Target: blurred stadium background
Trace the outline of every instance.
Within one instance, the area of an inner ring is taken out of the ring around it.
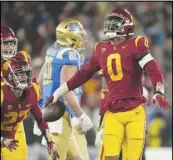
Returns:
[[[92,47],[96,41],[104,39],[103,28],[104,17],[116,7],[120,6],[129,10],[135,18],[136,22],[136,35],[145,35],[150,41],[150,48],[151,52],[160,65],[164,73],[166,96],[168,99],[170,104],[172,105],[172,2],[1,2],[1,24],[6,24],[14,30],[19,40],[19,50],[26,50],[31,55],[34,74],[37,76],[44,61],[45,52],[48,46],[55,41],[55,28],[60,21],[69,18],[74,18],[80,21],[84,26],[88,34],[88,38],[89,42],[86,49],[83,53],[85,56],[85,63],[92,53]],[[148,123],[147,148],[146,155],[148,160],[168,160],[172,159],[172,109],[168,111],[163,111],[157,106],[151,106],[151,97],[153,93],[152,87],[150,81],[147,76],[145,76],[144,85],[147,89],[149,93],[149,99],[146,105],[148,116]],[[91,160],[97,160],[97,148],[94,147],[94,142],[97,123],[98,112],[99,94],[101,87],[101,81],[100,76],[96,75],[83,86],[83,93],[81,105],[92,119],[95,125],[94,129],[88,132],[87,135],[88,144]],[[32,132],[33,122],[32,118],[29,116],[27,120],[25,120],[25,128],[29,153],[29,160],[46,160],[46,149],[40,145],[40,137],[34,136]]]

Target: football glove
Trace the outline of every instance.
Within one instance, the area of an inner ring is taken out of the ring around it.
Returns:
[[[47,147],[48,153],[49,154],[51,155],[52,153],[53,158],[52,156],[53,160],[57,160],[57,157],[59,159],[60,158],[57,151],[56,150],[54,142],[53,142],[51,137],[49,133],[49,130],[47,129],[42,132],[44,133],[42,133],[45,138],[47,143]]]
[[[18,140],[10,139],[2,137],[1,138],[1,147],[5,147],[10,151],[12,152],[14,149],[15,151],[18,146],[19,141]]]
[[[153,105],[157,103],[156,102],[159,104],[160,108],[164,109],[164,110],[169,108],[170,107],[168,101],[166,99],[163,94],[164,94],[164,87],[162,83],[158,82],[156,85],[155,89],[155,93],[152,99],[152,103]]]
[[[79,119],[81,123],[81,128],[83,132],[86,132],[90,130],[93,126],[93,124],[88,116],[84,113],[79,117]]]
[[[160,108],[164,109],[164,110],[169,108],[170,107],[168,102],[165,97],[161,94],[154,94],[153,98],[152,99],[152,104],[155,105],[157,101],[158,105],[159,103]]]
[[[95,146],[100,147],[101,146],[103,142],[102,143],[103,139],[103,129],[102,129],[98,131],[97,130],[95,142]]]
[[[53,141],[49,141],[51,142],[47,142],[47,149],[49,154],[53,153],[52,154],[52,156],[53,160],[57,160],[57,157],[59,159],[60,158],[56,150],[55,145]]]

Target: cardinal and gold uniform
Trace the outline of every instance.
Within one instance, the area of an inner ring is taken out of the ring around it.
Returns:
[[[6,160],[11,159],[12,155],[14,159],[15,160],[26,160],[27,158],[27,147],[25,133],[24,129],[23,122],[21,121],[18,126],[15,137],[19,142],[19,146],[15,151],[11,152],[9,151],[5,148],[3,148],[1,153],[3,153],[3,160]],[[31,63],[31,59],[29,55],[26,51],[21,51],[17,52],[16,56],[19,57],[24,58],[30,65]],[[3,73],[1,70],[1,87],[5,85],[3,77]],[[3,91],[1,88],[1,106],[2,104],[2,99],[5,95],[3,97]],[[2,60],[1,62],[1,66],[2,68],[5,61]],[[32,79],[33,82],[36,82],[36,80],[34,76]],[[1,157],[2,159],[2,156]]]

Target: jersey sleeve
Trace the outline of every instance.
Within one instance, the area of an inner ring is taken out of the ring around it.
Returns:
[[[154,59],[149,50],[149,44],[148,40],[144,37],[142,36],[138,36],[135,40],[135,46],[137,50],[137,60],[141,68],[144,69],[147,64],[151,61],[154,60]]]
[[[33,83],[32,84],[34,89],[37,97],[37,99],[38,103],[41,99],[41,90],[39,86],[37,85],[39,84]]]
[[[153,87],[154,85],[155,87],[158,82],[162,83],[164,82],[163,77],[163,75],[160,69],[160,68],[157,63],[154,59],[149,50],[149,44],[148,40],[144,37],[142,36],[138,36],[135,40],[135,44],[137,49],[138,57],[137,59],[138,63],[143,70],[148,74],[153,85]]]
[[[137,49],[137,53],[140,55],[142,55],[149,51],[149,42],[146,38],[142,36],[138,36],[137,38],[136,36],[135,42],[135,46]]]
[[[65,49],[61,51],[60,51],[57,56],[57,58],[59,58],[63,60],[64,64],[65,65],[69,65],[78,66],[80,62],[80,57],[78,52],[72,49]]]
[[[37,123],[41,131],[43,131],[48,128],[48,127],[47,123],[43,120],[41,110],[39,106],[39,102],[41,98],[41,92],[40,88],[36,83],[32,83],[33,87],[37,97],[37,102],[35,103],[34,104],[31,109],[30,111]]]
[[[81,67],[81,69],[77,72],[76,73],[67,83],[68,88],[69,90],[73,90],[73,89],[77,88],[82,85],[90,79],[94,74],[95,73],[101,69],[97,61],[96,54],[97,50],[96,52],[97,43],[94,48],[94,51],[90,59],[89,59],[88,63],[87,63]]]
[[[29,54],[25,51],[20,51],[15,55],[18,57],[24,58],[31,66],[31,58]]]

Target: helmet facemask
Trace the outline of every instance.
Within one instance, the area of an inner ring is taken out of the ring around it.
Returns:
[[[5,60],[7,60],[15,56],[17,52],[18,42],[18,40],[16,38],[14,39],[9,40],[11,39],[3,39],[5,38],[1,39],[1,58]]]
[[[110,39],[115,37],[126,36],[126,34],[122,34],[124,31],[124,18],[122,18],[116,15],[117,16],[113,15],[110,15],[106,17],[104,25],[104,32],[107,38],[111,38]]]
[[[30,66],[29,65],[27,66],[22,66],[22,68],[14,71],[11,71],[9,75],[8,76],[8,82],[9,84],[12,88],[25,89],[32,86],[32,71]],[[10,65],[9,67],[11,68]]]

